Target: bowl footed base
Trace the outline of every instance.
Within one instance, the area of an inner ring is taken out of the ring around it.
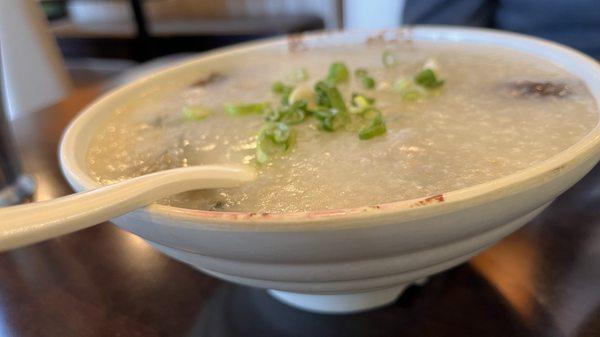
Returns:
[[[301,310],[317,313],[332,314],[347,314],[361,312],[376,309],[391,304],[397,300],[404,291],[412,283],[406,283],[391,287],[365,292],[334,294],[312,294],[298,293],[269,289],[268,293],[281,302]],[[414,282],[413,284],[422,285],[428,280],[424,278]]]

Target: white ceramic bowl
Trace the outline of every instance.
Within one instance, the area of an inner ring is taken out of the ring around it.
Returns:
[[[112,220],[118,226],[138,235],[162,252],[216,277],[245,285],[271,289],[271,293],[282,301],[304,309],[320,312],[354,312],[380,306],[393,301],[406,286],[464,262],[526,223],[551,203],[556,197],[583,177],[600,160],[600,126],[596,126],[592,132],[568,149],[538,165],[487,183],[426,198],[350,209],[284,214],[264,214],[199,211],[154,204]],[[441,27],[415,27],[375,34],[371,32],[343,32],[310,34],[290,39],[282,38],[246,44],[211,52],[152,74],[107,94],[85,109],[71,124],[64,134],[60,148],[60,159],[64,174],[76,191],[88,190],[99,186],[88,174],[84,158],[90,138],[102,121],[118,108],[160,98],[162,93],[202,77],[212,71],[225,68],[239,58],[251,57],[255,51],[320,46],[331,44],[359,44],[370,38],[423,40],[432,41],[462,41],[477,44],[505,46],[547,59],[584,80],[597,100],[600,96],[600,66],[587,56],[563,46],[531,37],[488,30]]]

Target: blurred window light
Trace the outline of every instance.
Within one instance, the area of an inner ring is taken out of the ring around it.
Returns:
[[[401,23],[402,12],[404,4],[404,0],[372,0],[368,1],[360,0],[345,0],[343,9],[344,21],[344,29],[382,29],[398,27]]]

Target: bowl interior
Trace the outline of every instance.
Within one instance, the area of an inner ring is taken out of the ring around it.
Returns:
[[[300,47],[309,48],[338,44],[360,44],[373,38],[399,43],[406,41],[454,41],[507,47],[545,59],[582,79],[598,103],[600,96],[600,67],[596,61],[585,55],[569,48],[548,41],[516,34],[483,29],[425,26],[380,32],[326,32],[247,43],[202,54],[195,58],[155,72],[106,94],[82,111],[66,130],[60,145],[60,158],[62,170],[70,184],[78,191],[93,189],[101,186],[88,173],[85,158],[88,145],[97,128],[115,111],[131,108],[137,104],[148,104],[161,99],[169,92],[188,85],[213,72],[230,67],[238,58],[249,57],[258,50],[282,51]],[[541,179],[558,167],[564,168],[590,158],[600,151],[600,124],[596,126],[590,133],[568,149],[532,167],[489,182],[431,197],[349,209],[294,213],[274,213],[258,217],[251,213],[243,213],[191,210],[155,204],[147,207],[142,211],[178,218],[228,223],[233,222],[304,222],[327,221],[338,218],[371,216],[375,213],[430,213],[441,207],[465,207],[475,203],[489,201],[491,195],[498,197],[515,192]]]

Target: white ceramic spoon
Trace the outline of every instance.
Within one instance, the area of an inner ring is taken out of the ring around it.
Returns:
[[[254,172],[242,168],[219,166],[194,166],[162,171],[138,177],[89,191],[78,193],[55,199],[36,203],[0,208],[0,251],[8,250],[55,237],[89,227],[124,214],[171,195],[192,190],[231,187],[253,180],[255,176]]]

